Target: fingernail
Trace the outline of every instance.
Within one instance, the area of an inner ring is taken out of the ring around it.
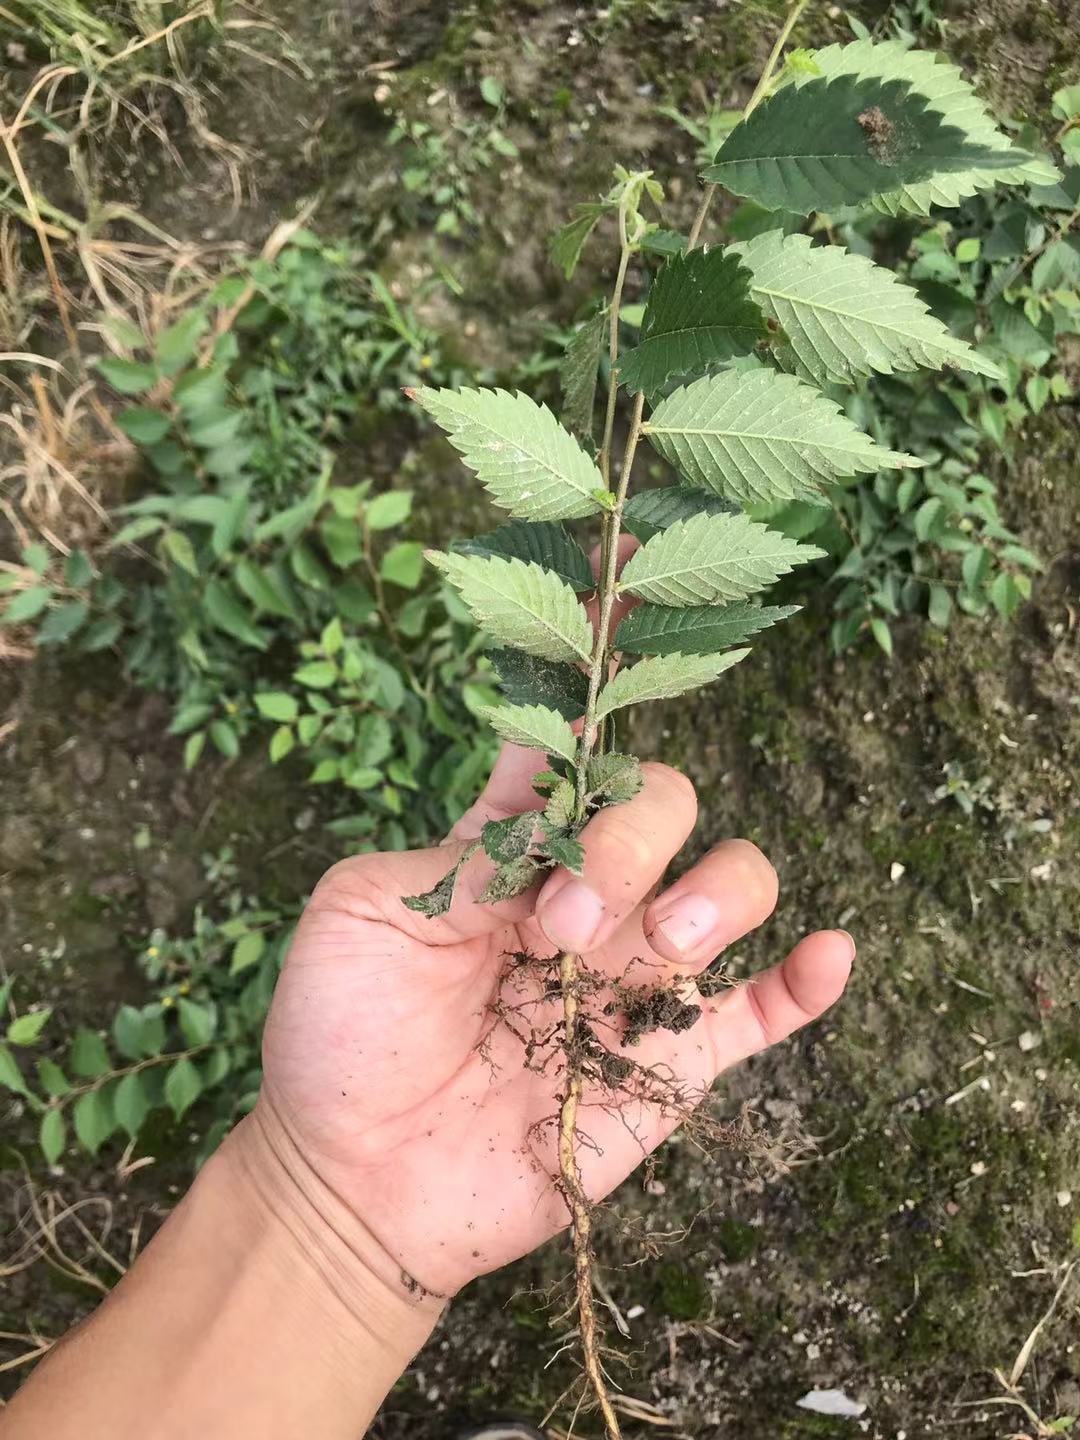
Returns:
[[[572,877],[551,898],[538,909],[537,917],[545,933],[552,942],[568,950],[586,950],[594,941],[604,918],[605,908],[600,898],[581,880]]]
[[[707,946],[718,929],[721,916],[717,906],[704,895],[688,894],[679,897],[665,910],[654,917],[650,940],[660,935],[671,948],[682,954],[691,954]]]
[[[845,930],[838,929],[836,933],[843,935],[848,942],[850,947],[850,960],[854,962],[857,952],[857,948],[856,943],[852,935]]]

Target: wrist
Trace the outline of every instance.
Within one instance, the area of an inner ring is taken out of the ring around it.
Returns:
[[[296,1147],[270,1105],[261,1099],[255,1110],[235,1128],[214,1158],[222,1167],[223,1181],[238,1198],[240,1210],[265,1236],[307,1312],[309,1323],[326,1325],[332,1348],[355,1367],[358,1345],[367,1353],[382,1354],[395,1379],[427,1340],[445,1305],[444,1297],[432,1295],[406,1274],[355,1213],[318,1177]]]

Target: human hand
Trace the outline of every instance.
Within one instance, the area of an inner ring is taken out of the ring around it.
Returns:
[[[653,900],[654,887],[694,827],[697,800],[689,780],[663,764],[646,764],[642,789],[632,801],[600,811],[583,831],[584,879],[558,869],[536,890],[495,906],[475,902],[493,869],[481,852],[462,868],[451,911],[437,920],[413,913],[400,898],[432,888],[489,820],[535,807],[531,776],[545,764],[538,754],[507,745],[484,793],[441,848],[349,858],[328,871],[306,908],[277,989],[264,1040],[265,1082],[253,1119],[274,1151],[353,1216],[389,1262],[435,1295],[451,1294],[472,1278],[526,1253],[569,1224],[566,1203],[555,1182],[559,1063],[526,1067],[523,1040],[494,1014],[516,954],[548,958],[567,948],[582,953],[588,970],[628,984],[651,987],[700,973],[718,953],[763,922],[775,906],[778,880],[758,848],[740,839],[721,844]],[[687,1031],[648,1033],[630,1050],[613,1027],[600,1038],[607,1048],[653,1073],[671,1073],[683,1094],[704,1094],[719,1073],[816,1018],[841,995],[855,950],[845,932],[825,931],[804,938],[782,963],[717,998],[701,999],[702,1017]],[[612,1190],[679,1122],[672,1108],[589,1084],[579,1116],[582,1185],[594,1201]],[[529,1002],[527,1028],[540,1036],[559,1024],[558,994]]]

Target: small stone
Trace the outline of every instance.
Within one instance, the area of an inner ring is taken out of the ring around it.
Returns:
[[[1041,1042],[1041,1035],[1036,1032],[1026,1030],[1019,1035],[1017,1042],[1018,1046],[1021,1051],[1028,1052],[1036,1048]]]
[[[94,738],[86,737],[79,739],[72,752],[72,764],[78,778],[83,785],[89,786],[97,784],[104,777],[106,766],[106,754],[104,746]]]
[[[1070,1206],[1072,1202],[1072,1192],[1068,1190],[1061,1190],[1056,1193],[1056,1199],[1059,1206],[1064,1209]]]
[[[974,1161],[970,1167],[971,1176],[980,1177],[985,1174],[987,1169],[986,1163],[982,1161]]]
[[[891,882],[895,884],[903,877],[906,872],[906,867],[898,861],[894,861],[890,866],[889,874]]]

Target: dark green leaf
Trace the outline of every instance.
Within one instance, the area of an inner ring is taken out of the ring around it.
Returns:
[[[207,585],[203,598],[203,607],[208,619],[217,628],[248,645],[260,650],[267,649],[267,639],[254,625],[248,611],[240,603],[231,587],[213,578]]]
[[[11,1051],[5,1045],[0,1045],[0,1086],[12,1091],[17,1094],[24,1095],[28,1093],[26,1084],[18,1064]]]
[[[142,1040],[142,1016],[140,1011],[133,1006],[126,1004],[119,1008],[113,1020],[112,1031],[113,1040],[119,1053],[127,1059],[136,1060],[143,1058],[145,1053]]]
[[[754,634],[796,613],[800,606],[758,606],[744,602],[723,606],[709,605],[679,609],[653,604],[643,604],[637,607],[621,622],[616,635],[615,648],[638,654],[711,654],[741,643]]]
[[[493,532],[454,542],[452,549],[455,554],[515,557],[538,565],[558,575],[579,592],[592,591],[596,583],[588,557],[562,524],[555,522],[532,522],[515,520],[501,526]]]
[[[599,364],[608,332],[608,314],[602,310],[578,327],[566,348],[559,373],[562,393],[562,422],[571,432],[590,441],[593,433],[593,414]]]
[[[1007,145],[997,148],[970,142],[960,128],[942,123],[941,116],[906,82],[838,76],[785,87],[761,104],[729,134],[704,178],[771,209],[784,209],[800,214],[852,205],[913,182],[958,170],[1008,168],[1023,156]]]
[[[552,836],[546,840],[541,849],[557,864],[580,876],[584,873],[584,848],[578,841],[568,836]]]
[[[588,692],[588,678],[578,667],[564,662],[547,661],[515,649],[501,648],[492,652],[491,656],[507,698],[516,705],[547,705],[569,720],[578,719],[583,714]]]
[[[180,997],[178,1001],[178,1019],[181,1032],[188,1046],[193,1048],[207,1045],[214,1035],[218,1024],[216,1010],[212,1002],[197,1003],[185,997]]]
[[[483,826],[481,840],[485,854],[493,861],[500,865],[510,863],[523,857],[530,849],[534,832],[539,824],[540,812],[528,811],[500,820],[489,821]]]
[[[562,270],[566,281],[571,279],[579,261],[583,248],[596,224],[608,208],[605,204],[596,201],[576,205],[573,218],[552,236],[549,246],[551,261]]]
[[[739,513],[739,507],[722,496],[684,486],[669,486],[659,489],[639,492],[631,496],[624,507],[623,527],[644,543],[677,521],[702,513],[711,515]]]
[[[659,274],[650,292],[641,327],[639,345],[619,358],[618,378],[631,394],[643,390],[654,394],[672,375],[702,376],[735,356],[749,353],[768,333],[761,310],[750,294],[751,272],[733,253],[717,249],[700,249],[672,258]]]
[[[40,1083],[46,1094],[50,1096],[62,1096],[68,1093],[72,1088],[70,1083],[60,1066],[54,1061],[46,1056],[37,1060],[36,1067]]]

